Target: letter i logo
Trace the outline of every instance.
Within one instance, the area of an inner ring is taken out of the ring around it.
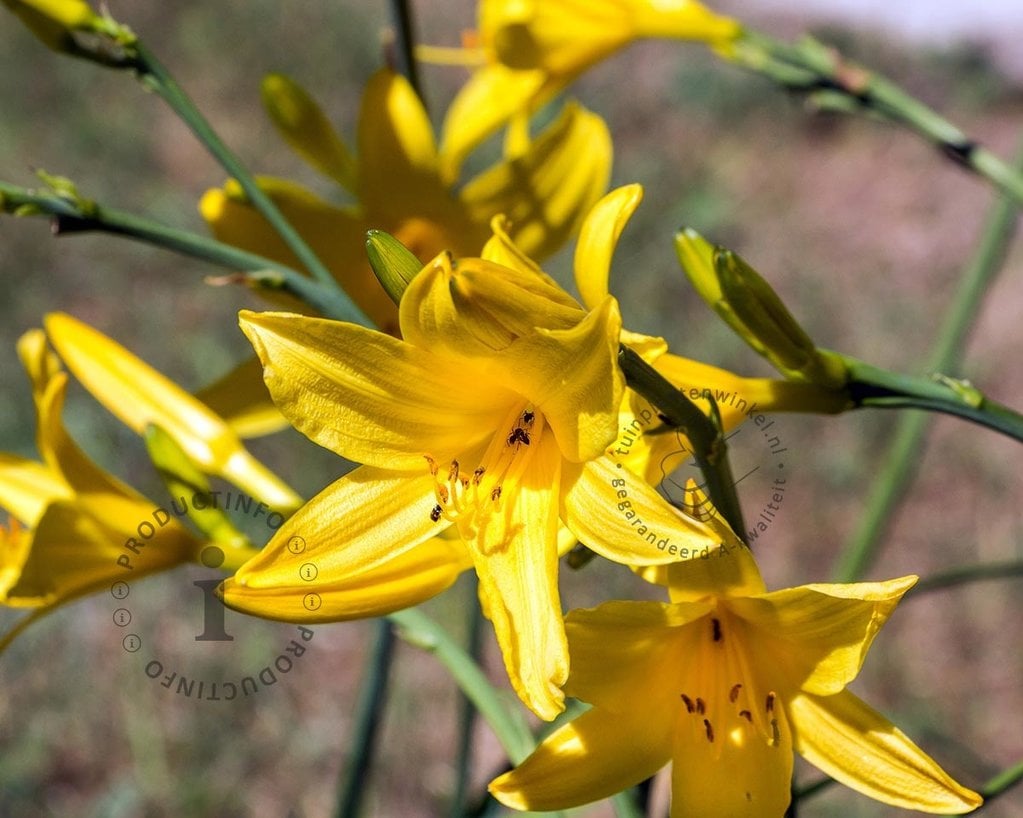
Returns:
[[[222,579],[193,580],[193,585],[199,588],[203,594],[203,632],[195,637],[195,641],[233,641],[234,637],[226,633],[225,626],[225,607],[222,601],[215,593],[216,588],[220,585]],[[203,549],[200,555],[201,563],[210,568],[218,568],[223,564],[225,556],[221,548],[212,545]]]

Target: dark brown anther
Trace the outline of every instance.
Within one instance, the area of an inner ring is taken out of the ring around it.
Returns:
[[[731,689],[729,693],[729,699],[732,704],[737,700],[740,691],[742,687],[742,683],[736,683]]]
[[[741,710],[739,713],[740,716],[744,718],[749,722],[752,723],[752,716],[750,710]]]
[[[695,710],[693,702],[686,694],[682,693],[680,696],[686,708],[688,713],[692,714]]]
[[[776,695],[774,691],[769,692],[766,698],[765,707],[767,713],[772,713],[774,710]]]
[[[697,697],[696,702],[696,709],[699,714],[703,715],[706,711],[705,704],[701,697]]]
[[[722,641],[722,632],[720,620],[716,618],[712,618],[712,627],[713,641],[718,642]]]
[[[491,495],[491,500],[495,502],[500,499],[502,489],[501,486],[497,486],[492,490]]]
[[[771,727],[772,731],[772,745],[777,746],[780,741],[780,731],[777,719],[772,718],[770,722]]]
[[[714,739],[714,734],[712,726],[709,720],[705,718],[703,721],[705,728],[706,736],[709,742],[713,743]]]
[[[474,470],[473,475],[473,483],[478,485],[482,477],[485,472],[485,467],[481,466]]]

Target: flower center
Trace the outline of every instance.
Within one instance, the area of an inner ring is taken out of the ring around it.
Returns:
[[[692,659],[692,669],[685,682],[686,689],[680,692],[682,728],[692,731],[692,747],[704,743],[717,759],[726,751],[746,748],[754,741],[771,748],[781,747],[788,740],[788,727],[783,708],[775,691],[766,688],[750,667],[741,644],[742,628],[724,611],[718,609],[712,613],[699,638],[699,647]]]
[[[473,529],[483,527],[491,514],[501,510],[507,486],[513,489],[518,485],[529,461],[530,454],[538,444],[545,426],[543,416],[530,405],[518,405],[506,418],[488,445],[479,464],[470,470],[457,459],[452,460],[446,470],[430,455],[424,455],[434,481],[436,503],[430,512],[430,518],[435,522],[445,519]]]

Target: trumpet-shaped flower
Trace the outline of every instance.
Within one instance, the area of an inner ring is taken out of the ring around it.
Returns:
[[[456,163],[484,139],[515,116],[530,113],[554,97],[584,71],[640,38],[669,38],[700,41],[715,45],[728,42],[741,32],[737,21],[716,14],[695,0],[592,0],[583,4],[574,0],[479,0],[477,44],[464,50],[460,60],[480,64],[453,102],[448,112],[449,122],[459,122],[461,127],[445,129],[444,151],[448,161]],[[445,49],[423,49],[423,56],[430,60],[431,53],[444,60]]]
[[[671,603],[610,601],[594,609],[571,611],[565,619],[573,666],[564,692],[592,704],[592,709],[550,735],[525,762],[490,783],[491,792],[505,805],[524,810],[563,809],[606,797],[644,780],[672,762],[672,816],[781,818],[789,803],[794,751],[839,781],[875,799],[904,808],[944,814],[970,811],[981,803],[980,796],[957,783],[892,723],[844,688],[858,673],[873,638],[916,577],[847,585],[816,584],[767,593],[749,551],[732,537],[703,559],[668,566]]]
[[[467,548],[480,580],[481,603],[494,626],[513,687],[537,714],[550,720],[563,706],[560,688],[569,669],[557,585],[559,521],[595,551],[617,561],[651,565],[684,558],[715,542],[716,535],[699,521],[682,519],[643,481],[603,454],[616,435],[624,385],[617,364],[620,324],[616,301],[608,296],[588,312],[536,268],[524,272],[482,259],[453,260],[443,253],[410,283],[400,303],[401,340],[357,326],[295,315],[242,313],[242,325],[264,363],[266,384],[285,417],[313,440],[363,465],[331,486],[296,513],[288,528],[309,543],[309,551],[289,552],[290,533],[283,532],[223,586],[226,604],[275,619],[322,621],[350,616],[350,593],[342,584],[412,549],[451,526]],[[311,559],[315,542],[316,584],[303,581],[299,568]],[[397,601],[410,602],[417,594],[401,593],[397,583],[392,589]],[[395,601],[378,596],[381,610]],[[670,544],[661,532],[676,531]]]
[[[500,212],[512,219],[516,238],[529,253],[540,258],[554,252],[575,232],[588,209],[607,188],[611,161],[611,140],[602,119],[578,106],[570,104],[548,128],[513,157],[503,160],[456,189],[461,158],[453,162],[437,147],[429,118],[413,88],[403,77],[385,68],[373,76],[366,87],[360,112],[356,156],[352,156],[315,102],[289,78],[271,74],[263,83],[264,102],[276,127],[303,158],[355,197],[356,204],[345,207],[330,204],[303,187],[280,179],[262,179],[261,184],[355,301],[382,330],[393,333],[397,327],[397,309],[376,280],[365,258],[364,243],[367,229],[381,229],[396,236],[425,263],[444,249],[459,255],[478,255],[489,234],[489,220]],[[298,264],[266,222],[245,201],[237,184],[230,182],[222,189],[208,190],[199,206],[217,238],[275,259]],[[456,115],[448,118],[444,137],[462,127]]]
[[[0,505],[11,517],[10,529],[5,532],[0,550],[0,602],[7,606],[37,608],[40,615],[71,599],[109,587],[113,581],[166,569],[196,557],[201,544],[174,519],[141,535],[139,524],[151,518],[155,504],[100,468],[83,453],[68,434],[60,418],[68,380],[39,329],[26,333],[19,343],[19,352],[32,383],[37,415],[37,444],[43,459],[41,463],[12,455],[0,455]],[[3,640],[5,645],[21,628],[21,624]]]

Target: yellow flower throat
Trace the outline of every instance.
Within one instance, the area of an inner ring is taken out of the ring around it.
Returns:
[[[463,469],[458,459],[452,459],[445,476],[434,458],[424,454],[434,481],[436,504],[430,512],[430,517],[435,523],[443,519],[469,526],[473,529],[485,526],[487,518],[493,513],[501,511],[505,483],[514,489],[520,482],[545,428],[544,417],[528,404],[524,408],[520,403],[506,418],[490,441],[478,466],[471,471]]]
[[[775,749],[789,741],[788,726],[783,707],[775,691],[765,690],[760,679],[752,672],[742,644],[742,624],[720,607],[709,615],[709,622],[701,619],[696,625],[701,629],[696,652],[687,658],[687,672],[679,697],[682,704],[679,725],[680,731],[688,731],[687,737],[691,747],[705,742],[716,760],[729,751],[740,750],[756,741]]]

